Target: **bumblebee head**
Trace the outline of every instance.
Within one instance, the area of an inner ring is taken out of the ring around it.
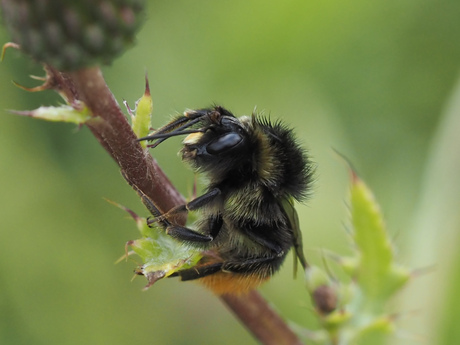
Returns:
[[[180,152],[183,160],[191,166],[194,171],[205,173],[213,183],[226,180],[235,185],[246,182],[254,182],[264,186],[277,197],[287,193],[300,201],[307,195],[312,179],[313,168],[308,158],[296,141],[291,130],[279,122],[272,123],[268,120],[255,115],[236,118],[231,112],[219,106],[210,108],[187,111],[151,135],[137,140],[147,140],[153,142],[147,147],[155,147],[168,138],[181,135],[187,135],[183,141],[183,147]]]
[[[252,161],[253,146],[250,137],[251,119],[247,117],[236,118],[232,113],[220,106],[210,108],[187,111],[156,132],[146,137],[137,140],[143,140],[154,141],[147,147],[155,147],[168,138],[181,135],[188,135],[184,140],[181,152],[183,160],[191,165],[195,171],[206,172],[213,177],[223,177],[234,172],[236,168],[240,173],[248,168]]]
[[[250,138],[249,118],[237,118],[227,110],[221,107],[213,107],[215,108],[204,110],[207,116],[203,116],[199,124],[198,131],[190,134],[184,140],[181,152],[183,160],[188,163],[196,170],[222,176],[237,170],[243,170],[251,162],[252,154],[252,144]],[[196,111],[186,113],[186,116],[195,117]]]
[[[244,145],[245,134],[241,125],[234,117],[226,116],[220,116],[212,119],[212,124],[205,124],[203,131],[190,134],[183,141],[184,146],[183,153],[183,159],[194,159],[201,156],[214,157],[227,154],[239,149],[240,146]]]

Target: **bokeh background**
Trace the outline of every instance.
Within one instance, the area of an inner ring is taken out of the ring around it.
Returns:
[[[177,112],[218,103],[241,115],[251,113],[254,108],[290,123],[318,166],[314,198],[298,207],[308,257],[319,264],[321,248],[347,254],[351,250],[343,225],[347,220],[348,173],[344,163],[333,153],[334,148],[348,157],[379,199],[398,252],[399,261],[420,272],[388,308],[398,316],[398,333],[388,344],[460,344],[460,330],[457,319],[460,308],[460,257],[458,253],[460,222],[460,82],[460,2],[456,0],[350,1],[192,1],[149,1],[148,17],[135,46],[103,71],[116,98],[133,104],[143,93],[144,73],[148,71],[154,103],[153,125],[157,128]],[[27,75],[44,75],[39,65],[10,49],[0,68],[0,344],[256,344],[216,297],[197,284],[163,280],[146,292],[140,291],[145,283],[141,276],[131,281],[135,261],[113,264],[123,254],[125,242],[138,236],[137,230],[125,214],[102,199],[108,198],[147,215],[134,192],[124,182],[115,165],[86,128],[78,129],[73,125],[43,122],[11,115],[6,109],[25,110],[61,102],[53,92],[30,94],[13,86],[11,80],[30,87],[38,84]],[[288,258],[282,271],[260,290],[285,317],[300,326],[314,329],[316,325],[302,279],[292,280],[292,258]],[[189,196],[195,176],[178,159],[179,139],[165,143],[154,152],[161,165],[185,196]],[[10,39],[1,26],[0,42]]]

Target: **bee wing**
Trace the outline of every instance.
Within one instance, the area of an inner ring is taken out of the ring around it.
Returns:
[[[304,270],[309,266],[306,259],[304,255],[303,249],[302,236],[299,223],[298,215],[296,210],[293,204],[294,200],[291,198],[284,198],[281,203],[284,211],[287,216],[291,226],[293,232],[294,240],[294,247],[295,251],[294,260],[294,276],[296,275],[297,267],[297,259],[299,260]]]

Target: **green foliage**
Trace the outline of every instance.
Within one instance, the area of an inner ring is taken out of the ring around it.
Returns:
[[[312,338],[317,340],[319,344],[364,345],[384,344],[387,335],[394,334],[397,328],[393,321],[394,317],[386,311],[385,307],[393,295],[403,287],[410,277],[410,273],[407,269],[396,262],[393,248],[378,205],[372,193],[360,178],[352,171],[350,200],[351,222],[353,227],[351,236],[354,250],[353,255],[338,260],[348,277],[340,281],[331,278],[323,271],[315,266],[310,267],[307,271],[307,287],[311,294],[322,328]]]
[[[153,108],[153,104],[147,77],[146,75],[146,85],[144,95],[136,102],[135,115],[127,105],[127,108],[129,113],[131,117],[132,128],[137,137],[140,138],[147,136],[150,130],[152,115]],[[141,146],[145,148],[147,144],[145,141],[140,141]],[[125,106],[127,104],[125,101]]]
[[[138,229],[142,237],[139,239],[128,241],[127,246],[132,248],[132,252],[127,252],[124,257],[128,258],[129,255],[135,254],[142,259],[142,264],[136,270],[137,274],[144,275],[149,281],[147,288],[154,284],[158,280],[167,277],[179,270],[193,267],[202,257],[200,251],[195,248],[185,245],[175,240],[166,234],[164,230],[154,224],[149,227],[146,218],[140,217],[130,210],[118,204],[114,203],[115,205],[129,213],[135,221]]]
[[[91,118],[89,111],[83,104],[80,108],[76,106],[62,105],[58,107],[50,106],[43,106],[31,111],[13,111],[13,113],[20,115],[41,119],[49,121],[62,122],[67,122],[76,124],[81,125]]]
[[[351,191],[351,215],[353,227],[353,239],[356,244],[358,252],[358,262],[354,277],[361,288],[368,305],[377,311],[381,311],[385,302],[398,290],[406,283],[410,276],[408,271],[396,263],[392,246],[389,235],[384,225],[383,218],[371,192],[366,186],[361,179],[354,175]]]

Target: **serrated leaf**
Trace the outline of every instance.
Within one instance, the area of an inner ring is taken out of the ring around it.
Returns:
[[[394,252],[390,237],[386,229],[380,209],[371,191],[355,173],[351,171],[352,180],[350,201],[351,219],[354,231],[350,231],[353,242],[354,255],[342,257],[328,253],[330,257],[342,267],[347,279],[338,279],[314,266],[306,271],[307,287],[312,295],[313,303],[321,325],[321,333],[315,333],[315,336],[319,334],[326,338],[320,344],[363,345],[379,345],[384,343],[388,335],[395,332],[394,318],[384,310],[385,304],[390,298],[393,293],[400,289],[408,280],[410,276],[409,270],[396,263]]]
[[[135,115],[131,115],[132,121],[132,128],[134,132],[138,138],[144,137],[148,135],[150,130],[153,105],[152,98],[150,92],[148,80],[146,75],[146,83],[144,95],[137,102],[135,111]],[[139,143],[144,147],[148,144],[144,140]]]
[[[385,317],[381,317],[375,319],[370,323],[356,332],[354,337],[350,342],[350,344],[359,345],[376,345],[385,344],[388,335],[393,333],[395,329],[394,323],[391,318]]]
[[[135,213],[127,208],[117,203],[107,200],[111,203],[129,213],[134,220],[142,236],[140,239],[130,241],[126,244],[131,247],[134,253],[138,255],[142,260],[143,264],[137,270],[138,274],[144,275],[149,281],[146,287],[147,288],[160,279],[167,277],[180,270],[190,268],[196,265],[198,261],[202,258],[202,253],[197,249],[186,245],[173,239],[173,238],[166,234],[164,230],[159,227],[148,227],[146,218],[140,217]]]
[[[354,227],[354,239],[358,248],[359,262],[357,269],[357,280],[367,299],[372,301],[375,306],[383,302],[409,279],[409,272],[395,263],[392,244],[384,224],[383,218],[378,205],[372,193],[361,179],[354,174],[351,189],[351,209],[352,223]]]
[[[11,111],[18,115],[26,116],[30,117],[37,118],[49,121],[64,122],[68,122],[78,124],[83,124],[91,118],[91,114],[88,108],[84,106],[80,108],[67,105],[62,105],[58,107],[49,106],[51,107],[41,107],[34,110],[28,111]]]
[[[196,265],[203,255],[195,248],[190,247],[176,241],[169,236],[161,229],[152,229],[151,233],[152,237],[145,237],[128,243],[134,252],[142,259],[143,265],[139,267],[138,272],[146,277],[149,282],[146,287],[147,288],[161,278],[167,277],[180,270],[191,268]]]

